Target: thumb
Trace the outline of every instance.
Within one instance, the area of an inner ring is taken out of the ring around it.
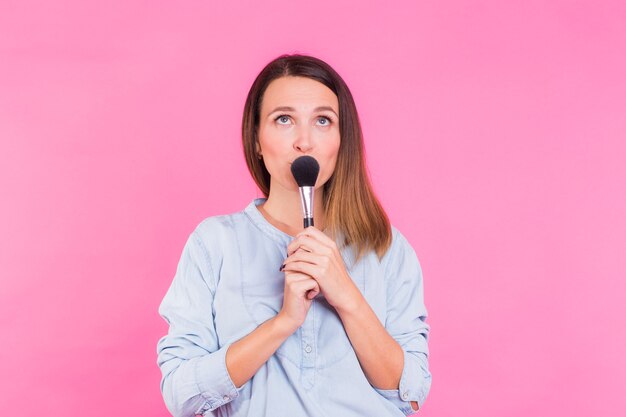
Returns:
[[[315,285],[317,286],[313,289],[308,291],[308,292],[306,296],[307,299],[311,300],[317,296],[320,292],[319,285]]]

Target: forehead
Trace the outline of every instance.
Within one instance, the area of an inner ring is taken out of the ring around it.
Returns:
[[[286,76],[274,80],[269,84],[263,96],[261,108],[261,113],[267,113],[276,107],[283,106],[293,107],[297,110],[308,110],[322,106],[330,106],[338,113],[338,98],[330,89],[323,84],[315,80],[306,77]]]

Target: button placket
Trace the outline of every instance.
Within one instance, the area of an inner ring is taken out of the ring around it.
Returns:
[[[302,367],[301,372],[301,379],[304,387],[308,389],[312,388],[314,384],[315,372],[316,346],[315,339],[316,311],[316,301],[313,300],[306,319],[301,328]]]

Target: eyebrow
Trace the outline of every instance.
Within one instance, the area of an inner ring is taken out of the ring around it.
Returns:
[[[279,106],[272,110],[269,114],[272,114],[279,111],[287,111],[294,112],[297,110],[293,107],[287,106]],[[336,115],[338,117],[337,113],[335,111],[332,107],[328,106],[319,106],[314,109],[314,112],[323,111],[330,111]]]

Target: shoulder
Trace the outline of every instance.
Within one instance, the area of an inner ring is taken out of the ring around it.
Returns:
[[[200,240],[211,240],[220,238],[233,233],[235,225],[239,222],[243,216],[243,212],[236,212],[236,213],[212,216],[204,219],[197,225],[193,232]]]
[[[219,264],[223,253],[236,245],[236,232],[235,228],[237,224],[240,224],[244,216],[243,212],[236,212],[236,213],[212,216],[206,218],[199,223],[192,232],[190,238],[201,249],[212,264]]]
[[[256,207],[260,199],[256,199],[251,202],[243,209],[233,213],[210,216],[201,221],[196,227],[193,233],[204,242],[230,238],[234,236],[236,232],[247,234],[256,229],[252,227],[254,222],[253,219],[255,213],[258,214]]]
[[[416,254],[412,246],[408,240],[395,226],[391,226],[392,239],[389,247],[382,259],[383,264],[385,261],[385,259],[393,258],[398,255],[406,253],[411,253]]]
[[[421,271],[420,263],[416,253],[413,247],[405,236],[396,228],[392,225],[392,239],[391,244],[387,251],[381,260],[381,263],[387,272],[389,272],[403,268],[410,267]]]

